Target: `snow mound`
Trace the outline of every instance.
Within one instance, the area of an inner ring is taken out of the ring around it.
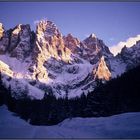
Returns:
[[[15,115],[8,111],[6,106],[1,106],[0,109],[0,138],[140,138],[140,112],[128,113],[121,114],[108,117],[90,118],[79,118],[67,119],[57,125],[51,126],[33,126],[24,121]]]

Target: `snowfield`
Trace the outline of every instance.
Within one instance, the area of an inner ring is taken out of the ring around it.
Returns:
[[[119,115],[115,115],[110,117],[90,118],[79,118],[67,119],[57,125],[51,126],[33,126],[29,124],[15,115],[14,113],[8,111],[6,106],[4,105],[0,107],[0,138],[140,138],[140,112],[134,113],[126,113]]]

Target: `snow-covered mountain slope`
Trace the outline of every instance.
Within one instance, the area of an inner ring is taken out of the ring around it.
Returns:
[[[38,99],[42,99],[44,97],[44,93],[43,90],[40,89],[30,84],[28,84],[32,81],[32,77],[29,74],[27,70],[29,64],[25,62],[21,62],[15,58],[12,58],[7,55],[0,55],[0,69],[2,76],[3,83],[7,88],[11,87],[12,92],[12,96],[18,99],[18,98],[22,98],[26,96],[23,96],[23,95],[25,91],[25,95],[28,94],[27,96],[33,99],[35,98]]]
[[[89,118],[77,118],[67,119],[60,123],[60,124],[52,126],[33,126],[24,121],[14,114],[8,111],[6,106],[1,106],[0,109],[0,138],[140,138],[140,114],[139,112],[135,113],[126,113],[109,117]]]
[[[124,47],[125,46],[128,48],[132,47],[135,43],[136,45],[136,42],[140,40],[140,35],[138,34],[137,36],[128,38],[126,41],[122,41],[118,43],[118,44],[108,48],[110,49],[110,50],[113,54],[115,57],[118,53],[122,52],[121,51]]]
[[[122,53],[118,56],[114,57],[109,50],[102,40],[98,39],[93,33],[83,41],[81,41],[75,37],[70,34],[63,36],[57,27],[53,22],[46,20],[42,20],[37,24],[35,33],[30,29],[30,25],[26,25],[20,24],[14,28],[9,30],[5,30],[2,24],[0,24],[0,61],[1,66],[0,71],[2,75],[2,80],[4,84],[7,88],[11,87],[11,89],[14,94],[13,96],[20,98],[20,91],[25,92],[26,88],[26,95],[32,98],[42,99],[45,93],[53,93],[57,97],[62,97],[68,95],[69,98],[75,97],[92,90],[96,87],[96,83],[98,79],[103,80],[108,80],[122,74],[127,68],[132,63],[128,63],[129,59],[126,61],[125,57],[129,56],[128,52],[122,50]],[[129,52],[135,54],[131,57],[131,61],[139,59],[137,51],[140,47],[135,47],[134,45]]]
[[[120,58],[124,61],[123,62],[127,64],[127,69],[133,68],[134,67],[140,64],[140,40],[135,42],[137,43],[135,44],[131,47],[129,48],[125,46],[122,50],[120,54],[119,54],[116,56]]]

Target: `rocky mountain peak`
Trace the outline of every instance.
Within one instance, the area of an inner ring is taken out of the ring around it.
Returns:
[[[0,54],[5,54],[9,45],[9,41],[10,37],[9,35],[9,31],[6,31],[4,28],[2,23],[0,23]]]
[[[30,43],[31,36],[31,32],[30,25],[28,24],[24,25],[20,24],[16,26],[13,30],[11,34],[10,44],[9,48],[9,52],[12,57],[17,57],[15,58],[20,59],[22,60],[28,56],[30,52],[31,48],[31,41]]]
[[[15,57],[18,59],[22,59],[22,60],[27,56],[28,56],[29,53],[31,48],[31,44],[30,40],[31,36],[31,31],[30,26],[29,24],[23,25],[24,24],[19,24],[12,29],[5,31],[4,30],[3,26],[4,25],[0,24],[0,37],[1,35],[0,44],[0,53],[3,54],[7,52],[10,56]]]
[[[45,20],[41,20],[37,25],[36,29],[37,33],[38,34],[42,34],[42,33],[46,36],[60,36],[61,35],[60,32],[56,26],[52,21]]]
[[[65,46],[63,38],[60,32],[54,23],[50,21],[46,20],[41,20],[37,25],[36,33],[35,48],[34,46],[33,57],[33,64],[37,65],[36,66],[36,70],[35,68],[34,74],[37,75],[38,78],[41,82],[41,79],[46,79],[46,82],[48,79],[48,73],[46,67],[49,62],[52,58],[56,60],[57,61],[62,61],[68,63],[71,61],[71,53],[70,49],[69,49]]]
[[[35,49],[37,53],[42,53],[42,57],[43,55],[45,59],[48,59],[52,57],[58,60],[69,61],[70,59],[71,51],[66,47],[65,47],[64,43],[63,38],[60,32],[54,23],[50,21],[44,20],[43,20],[39,22],[37,26],[37,30],[36,37],[37,35],[36,43],[36,47]]]
[[[93,39],[97,38],[95,34],[93,32],[89,37],[89,38],[93,38]]]
[[[127,69],[130,69],[140,64],[140,40],[138,41],[137,41],[135,45],[134,45],[129,48],[125,46],[122,48],[121,53],[116,56],[117,57],[118,57],[123,60],[123,62],[127,64]]]
[[[82,93],[95,88],[96,84],[96,79],[107,80],[114,76],[120,75],[127,70],[126,67],[131,67],[135,66],[140,63],[140,41],[137,41],[133,47],[129,48],[123,48],[122,52],[118,56],[114,57],[110,52],[108,48],[103,41],[98,38],[95,34],[92,34],[87,38],[83,41],[81,41],[75,37],[71,33],[64,37],[53,22],[46,20],[41,20],[36,27],[36,32],[31,32],[30,25],[26,24],[27,25],[19,24],[15,28],[5,31],[2,24],[0,24],[0,55],[0,64],[0,71],[6,75],[8,75],[12,78],[11,82],[3,80],[6,84],[11,84],[12,88],[14,84],[15,89],[14,90],[18,91],[17,83],[20,83],[21,79],[21,86],[23,90],[25,86],[29,86],[29,91],[33,92],[33,96],[36,96],[33,91],[37,90],[38,95],[42,93],[42,97],[45,91],[54,93],[58,97],[65,96],[66,92],[72,97],[78,96]]]
[[[88,47],[96,46],[98,41],[98,38],[94,35],[96,34],[92,34],[84,40],[84,42],[87,46],[88,44]]]
[[[65,37],[66,36],[63,37],[65,46],[71,50],[73,54],[74,53],[77,53],[78,52],[78,48],[76,48],[80,45],[80,41],[76,38],[72,36],[74,35],[70,34],[69,34]]]
[[[99,61],[102,56],[105,56],[106,58],[113,57],[113,56],[109,50],[109,48],[105,45],[103,41],[99,39],[93,34],[92,34],[82,42],[83,44],[83,51],[84,49],[83,54],[83,58],[88,60],[88,62],[89,60],[91,64],[95,64]]]
[[[126,44],[122,49],[121,52],[122,53],[126,52],[127,50]]]
[[[110,80],[111,76],[111,73],[108,68],[105,61],[104,56],[102,56],[99,62],[97,69],[96,69],[92,72],[95,74],[95,78],[104,80],[108,80],[106,81]]]
[[[4,28],[2,23],[0,23],[0,41],[3,36],[4,32]]]
[[[21,25],[23,24],[19,24],[16,26],[15,27],[13,30],[12,34],[14,35],[18,35],[19,34],[21,30]]]
[[[137,42],[136,40],[136,45],[139,46],[140,46],[140,40],[138,40]]]

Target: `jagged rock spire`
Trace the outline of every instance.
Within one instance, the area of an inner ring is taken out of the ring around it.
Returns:
[[[9,51],[12,57],[15,57],[22,60],[27,57],[28,57],[29,53],[30,55],[31,47],[31,31],[30,26],[29,24],[23,25],[24,24],[20,24],[16,26],[13,30],[11,34],[11,38],[10,43]]]
[[[105,61],[104,56],[102,56],[100,60],[98,65],[97,70],[94,70],[95,78],[104,80],[108,80],[106,81],[110,80],[111,76],[111,73],[108,68]]]
[[[105,45],[102,40],[98,39],[95,34],[92,34],[82,42],[71,34],[66,35],[68,36],[63,36],[55,24],[51,21],[45,20],[40,20],[36,26],[36,33],[32,33],[29,24],[25,25],[21,24],[17,25],[15,28],[10,30],[9,33],[4,31],[4,35],[0,41],[0,52],[6,52],[6,58],[8,55],[8,62],[5,58],[2,60],[7,62],[13,72],[13,77],[16,78],[22,77],[26,82],[28,86],[30,81],[37,88],[42,90],[42,83],[43,85],[43,89],[47,89],[48,84],[56,95],[60,94],[65,94],[65,92],[74,92],[74,96],[79,95],[82,90],[86,91],[90,87],[95,86],[94,76],[99,79],[108,80],[111,75],[107,66],[111,63],[108,63],[108,57],[110,53]],[[16,69],[16,65],[13,65],[13,59],[19,63],[18,70]],[[103,56],[105,56],[108,65],[106,63]],[[23,71],[20,67],[26,67]],[[95,69],[94,65],[97,65],[96,69]],[[92,72],[93,71],[96,73],[92,74]],[[1,24],[1,30],[3,27]],[[10,64],[12,61],[12,65]],[[34,82],[31,81],[34,80]]]
[[[97,38],[95,34],[93,33],[88,37],[91,38]]]
[[[78,47],[80,44],[80,43],[79,39],[78,39],[74,37],[73,36],[72,34],[68,34],[68,35],[63,37],[65,46],[71,50],[73,54],[74,53],[77,53],[78,51]]]
[[[57,59],[58,60],[68,61],[72,58],[70,58],[71,53],[69,49],[66,47],[65,47],[64,43],[63,38],[60,32],[54,23],[50,21],[46,20],[43,20],[39,22],[37,26],[37,31],[35,32],[37,32],[36,36],[37,34],[36,46],[36,50],[40,51],[42,54],[45,53],[44,55],[45,59],[47,59],[51,57],[53,57]]]
[[[45,36],[60,36],[61,34],[57,27],[52,21],[46,20],[42,20],[39,22],[38,23],[36,27],[36,31],[38,35],[39,34],[43,32]]]
[[[0,40],[3,36],[4,32],[4,28],[2,23],[0,23]]]

